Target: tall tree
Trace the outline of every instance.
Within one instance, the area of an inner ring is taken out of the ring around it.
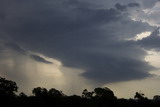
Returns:
[[[115,99],[116,97],[114,95],[113,91],[106,87],[104,88],[95,88],[94,91],[96,95],[94,96],[97,97],[108,99]]]
[[[91,99],[93,96],[94,92],[90,92],[86,89],[84,89],[82,93],[82,97],[84,98]]]
[[[52,97],[60,97],[65,96],[62,91],[60,91],[54,88],[52,88],[48,91],[48,95]]]
[[[36,89],[35,87],[32,91],[32,92],[35,96],[40,97],[47,96],[48,94],[48,92],[46,88],[38,87]]]
[[[145,99],[144,94],[145,93],[137,92],[136,91],[134,98],[140,100],[144,100]]]
[[[6,80],[5,78],[0,77],[0,95],[3,96],[15,96],[15,94],[18,90],[18,88],[16,82],[10,80]]]

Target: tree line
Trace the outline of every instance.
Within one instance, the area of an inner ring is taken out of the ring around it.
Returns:
[[[51,107],[49,106],[56,107],[160,107],[160,96],[158,95],[156,95],[152,98],[154,99],[148,99],[148,98],[144,96],[144,94],[140,92],[136,92],[134,98],[135,99],[127,99],[121,98],[119,99],[115,96],[113,91],[106,87],[102,88],[101,87],[97,88],[95,88],[93,92],[92,90],[91,92],[86,89],[83,90],[81,96],[77,95],[68,96],[61,91],[58,90],[54,88],[52,88],[48,90],[45,88],[41,87],[37,87],[32,90],[32,94],[34,95],[28,96],[22,92],[18,95],[16,94],[18,91],[18,87],[15,81],[7,80],[4,78],[0,77],[0,104],[4,106],[23,107],[30,107],[34,106],[41,107]]]

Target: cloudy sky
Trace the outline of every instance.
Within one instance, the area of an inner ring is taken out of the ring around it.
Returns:
[[[0,76],[16,81],[20,91],[30,94],[32,89],[38,86],[49,88],[53,87],[60,90],[69,95],[76,94],[81,94],[83,89],[87,88],[87,89],[92,90],[97,87],[107,87],[114,91],[116,97],[133,98],[136,91],[145,93],[146,97],[151,98],[155,95],[160,93],[160,68],[159,70],[160,62],[160,28],[159,30],[160,22],[159,18],[160,16],[160,0],[80,0],[5,0],[1,0],[0,3]]]

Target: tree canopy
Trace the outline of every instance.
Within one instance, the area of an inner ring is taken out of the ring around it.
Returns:
[[[5,78],[0,77],[0,95],[3,96],[15,96],[15,94],[18,90],[18,88],[16,82],[10,80],[6,80]]]
[[[96,95],[94,96],[108,99],[115,99],[116,97],[114,95],[113,91],[106,87],[104,88],[95,88],[94,91]]]

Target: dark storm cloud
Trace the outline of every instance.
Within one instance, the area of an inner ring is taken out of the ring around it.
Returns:
[[[141,46],[147,49],[153,49],[160,50],[160,28],[155,29],[153,32],[152,32],[150,36],[147,37],[142,39],[142,40],[137,41]]]
[[[6,19],[5,18],[5,14],[4,13],[0,13],[0,20]]]
[[[146,52],[139,47],[135,42],[125,40],[131,38],[144,31],[149,31],[154,29],[146,23],[133,21],[127,15],[122,13],[116,9],[112,8],[108,9],[97,9],[80,2],[72,1],[60,0],[62,1],[54,0],[56,1],[49,0],[45,1],[41,0],[33,0],[12,2],[10,5],[8,2],[3,0],[0,4],[3,8],[2,12],[3,11],[7,16],[0,26],[1,26],[6,33],[6,39],[19,44],[29,50],[44,54],[49,57],[55,58],[61,61],[64,66],[71,67],[75,67],[87,71],[81,75],[87,78],[103,83],[108,82],[125,81],[129,80],[140,79],[151,76],[149,73],[149,71],[154,68],[144,61],[144,59]],[[45,60],[39,56],[31,55],[32,58],[40,62],[51,63]],[[127,6],[133,7],[138,5],[132,4]],[[8,5],[10,6],[3,6]]]
[[[30,55],[31,58],[39,62],[50,64],[52,64],[52,62],[48,61],[41,57],[37,55]]]
[[[5,47],[12,49],[15,51],[19,52],[20,54],[27,55],[28,53],[28,52],[19,46],[13,43],[5,43]]]
[[[116,3],[115,6],[117,10],[123,11],[127,10],[128,7],[140,7],[140,4],[136,3],[130,3],[126,5],[121,5],[120,3]]]
[[[121,5],[120,3],[116,3],[118,4],[115,4],[116,9],[123,11],[127,9],[127,6],[125,5]]]
[[[113,8],[115,5],[116,4],[118,3],[122,5],[127,5],[131,3],[131,5],[134,1],[134,3],[138,3],[142,9],[152,8],[158,1],[159,3],[159,0],[78,0],[81,1],[89,3],[96,5],[95,7],[102,8]]]
[[[106,63],[105,64],[103,67],[102,65],[100,70],[99,68],[97,69],[92,69],[87,71],[89,72],[85,72],[83,75],[88,78],[95,79],[99,82],[103,83],[101,82],[103,81],[105,83],[111,82],[115,82],[123,80],[124,81],[135,79],[141,79],[143,78],[153,76],[149,74],[145,71],[152,70],[151,67],[152,69],[151,65],[149,68],[148,64],[142,61],[136,60],[127,59],[123,58],[124,59],[119,58],[121,59],[110,58],[106,58],[106,61],[102,63]],[[99,64],[98,62],[97,66]],[[99,72],[101,73],[96,73]],[[114,80],[113,78],[114,76]],[[102,69],[103,68],[105,69]],[[101,70],[103,71],[100,71]],[[102,78],[99,78],[100,77]]]
[[[136,3],[130,3],[126,6],[131,7],[140,7],[140,4]]]

